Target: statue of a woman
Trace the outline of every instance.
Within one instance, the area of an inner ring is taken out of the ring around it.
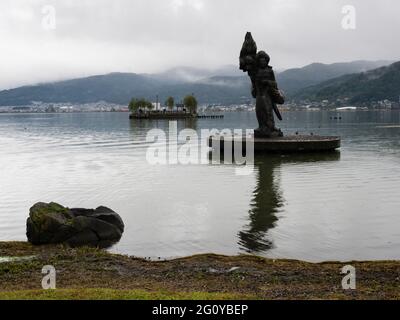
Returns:
[[[248,31],[240,55],[240,69],[248,73],[252,83],[252,94],[255,99],[256,97],[256,112],[259,128],[255,129],[255,137],[271,138],[272,137],[279,137],[283,136],[282,131],[275,126],[274,113],[275,112],[279,120],[283,120],[276,104],[284,104],[284,97],[278,89],[274,73],[271,66],[269,66],[270,57],[263,51],[259,51],[257,54],[257,47],[250,33]]]

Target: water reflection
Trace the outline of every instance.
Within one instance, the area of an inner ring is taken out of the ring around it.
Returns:
[[[250,205],[249,216],[249,223],[245,226],[243,230],[238,233],[239,240],[238,244],[245,251],[251,253],[262,252],[266,251],[272,247],[272,241],[266,237],[268,230],[274,227],[275,223],[278,219],[276,215],[282,206],[284,201],[280,187],[278,173],[280,165],[280,158],[276,157],[263,157],[257,156],[255,159],[255,169],[257,176],[256,181],[256,185]]]
[[[129,121],[132,137],[142,137],[146,135],[148,131],[156,128],[162,130],[167,133],[168,133],[172,123],[176,123],[177,128],[178,132],[183,129],[188,128],[195,130],[199,129],[198,128],[198,122],[197,118],[189,118],[185,119],[179,119],[175,120],[167,119],[132,119]]]
[[[250,205],[248,222],[238,234],[238,244],[241,249],[248,253],[264,253],[273,247],[273,240],[268,237],[268,231],[276,226],[278,219],[278,215],[281,211],[284,205],[285,201],[280,183],[280,172],[283,165],[307,162],[328,161],[336,161],[340,159],[340,152],[333,152],[331,153],[295,155],[278,156],[280,155],[256,155],[254,164],[257,176],[256,185]]]

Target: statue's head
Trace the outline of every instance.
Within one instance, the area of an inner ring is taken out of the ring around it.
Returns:
[[[269,65],[270,59],[269,55],[264,51],[259,51],[257,54],[257,62],[260,68],[265,68]]]

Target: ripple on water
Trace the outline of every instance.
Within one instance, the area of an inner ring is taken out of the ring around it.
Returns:
[[[166,122],[129,122],[124,114],[105,114],[0,116],[0,240],[24,240],[26,219],[31,205],[39,201],[55,201],[70,207],[93,207],[105,205],[120,213],[127,225],[122,241],[111,250],[138,256],[175,257],[204,252],[231,254],[254,252],[258,248],[265,248],[256,253],[264,256],[310,260],[393,259],[400,258],[398,248],[400,237],[398,230],[400,224],[398,191],[400,184],[400,147],[397,129],[385,126],[397,126],[399,118],[394,115],[391,123],[387,116],[381,118],[374,114],[346,114],[341,123],[334,123],[323,113],[287,113],[282,127],[291,130],[343,136],[340,157],[328,160],[301,158],[266,159],[255,164],[249,175],[243,176],[235,175],[235,165],[151,165],[146,160],[146,131],[154,127],[167,128]],[[255,127],[257,121],[252,113],[227,113],[223,121],[198,121],[193,124],[180,122],[179,127],[192,127],[199,131],[203,128],[214,127],[240,128]],[[261,245],[266,243],[271,245],[267,248]],[[376,128],[381,125],[387,128]]]

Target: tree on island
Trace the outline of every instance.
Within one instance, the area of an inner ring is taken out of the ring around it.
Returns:
[[[143,98],[140,99],[132,98],[129,104],[129,109],[131,112],[135,112],[148,109],[151,110],[153,109],[153,104],[149,101]]]
[[[171,97],[168,97],[165,103],[165,104],[169,109],[171,112],[173,108],[175,103],[174,98],[170,96]]]
[[[146,105],[145,109],[147,109],[151,111],[154,107],[154,106],[150,101],[146,101]]]
[[[131,112],[136,112],[138,108],[137,100],[134,98],[132,98],[129,103],[128,107]]]
[[[187,95],[184,99],[183,103],[184,103],[185,108],[187,109],[193,114],[197,113],[197,107],[198,103],[196,98],[192,95]]]

